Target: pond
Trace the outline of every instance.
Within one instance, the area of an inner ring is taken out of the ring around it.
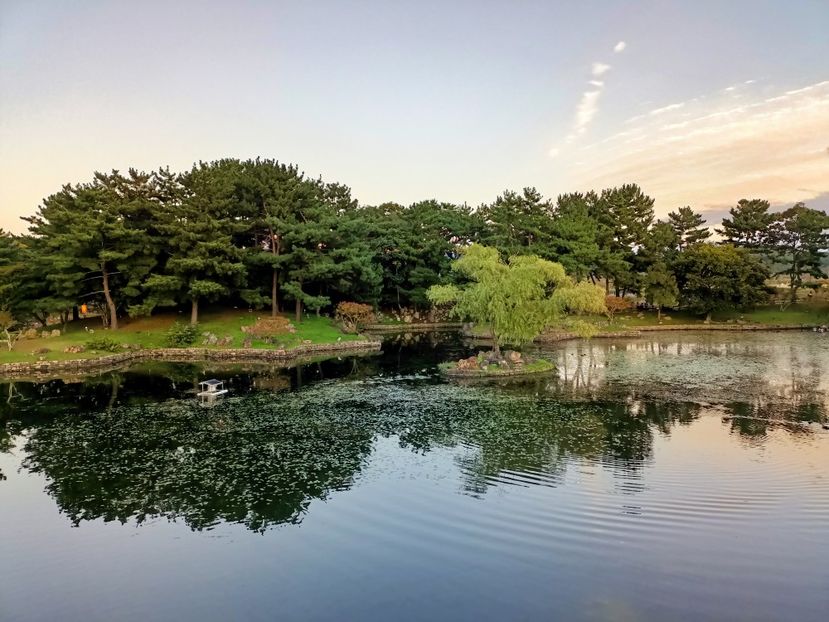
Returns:
[[[144,365],[92,378],[0,385],[0,620],[784,620],[825,620],[829,597],[829,432],[824,429],[829,401],[829,336],[798,332],[742,334],[670,333],[630,339],[563,343],[547,352],[558,363],[557,375],[523,382],[450,384],[439,377],[437,363],[470,351],[452,333],[386,341],[381,355],[311,363],[291,370],[252,366],[212,369],[197,365]],[[195,396],[198,381],[213,377],[223,380],[230,393],[205,407]]]

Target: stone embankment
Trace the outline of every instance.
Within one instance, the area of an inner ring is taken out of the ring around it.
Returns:
[[[416,322],[411,323],[373,324],[364,326],[362,330],[368,333],[396,333],[417,332],[462,330],[463,324],[459,322]]]
[[[277,349],[255,349],[165,348],[130,350],[126,352],[90,358],[50,361],[46,360],[0,364],[0,378],[5,377],[62,373],[91,373],[105,369],[118,368],[132,363],[146,361],[191,362],[211,361],[222,362],[288,362],[317,356],[347,354],[377,351],[381,350],[381,342],[376,340],[357,340],[323,344],[305,344],[289,350]]]

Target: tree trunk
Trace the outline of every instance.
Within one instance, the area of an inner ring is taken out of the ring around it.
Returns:
[[[194,297],[192,300],[191,311],[191,315],[190,324],[195,326],[198,322],[198,299]]]
[[[657,305],[657,317],[658,321],[661,321],[661,305]]]
[[[79,306],[75,305],[72,310],[72,319],[73,321],[77,321],[80,319]]]
[[[300,277],[298,285],[298,291],[295,304],[295,319],[297,323],[302,322],[302,303],[301,299],[302,289],[302,280]]]
[[[109,276],[105,262],[101,264],[101,268],[103,276],[103,289],[110,317],[110,328],[117,331],[118,327],[117,310],[110,292],[109,281]]]
[[[501,353],[500,344],[499,344],[497,339],[494,339],[493,350],[493,351],[500,360],[501,357]]]
[[[278,270],[274,266],[272,274],[272,285],[271,308],[271,316],[276,317],[278,313]]]
[[[705,322],[706,324],[711,322],[711,313],[709,310],[706,315]]]
[[[272,280],[271,313],[272,317],[277,317],[279,305],[278,296],[278,269],[275,264],[273,267]],[[272,228],[269,228],[270,241],[271,251],[274,256],[279,256],[281,248],[280,250],[279,238],[274,232]]]

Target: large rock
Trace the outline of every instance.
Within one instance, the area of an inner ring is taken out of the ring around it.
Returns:
[[[522,362],[522,355],[519,351],[509,350],[504,353],[505,359],[512,364],[517,364]]]
[[[466,359],[462,359],[457,362],[457,369],[462,370],[476,370],[480,369],[477,357],[475,356],[471,356]]]

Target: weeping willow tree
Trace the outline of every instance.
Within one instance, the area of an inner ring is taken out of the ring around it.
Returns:
[[[512,256],[504,263],[496,249],[474,244],[464,250],[460,258],[453,262],[451,269],[470,281],[464,285],[433,285],[427,292],[428,299],[435,305],[452,305],[451,312],[453,316],[490,326],[494,339],[494,351],[500,355],[500,346],[508,344],[517,346],[531,341],[549,327],[559,325],[585,337],[595,335],[595,326],[571,316],[583,314],[600,314],[605,312],[604,290],[587,282],[577,283],[567,276],[561,264],[545,260],[533,255]]]

